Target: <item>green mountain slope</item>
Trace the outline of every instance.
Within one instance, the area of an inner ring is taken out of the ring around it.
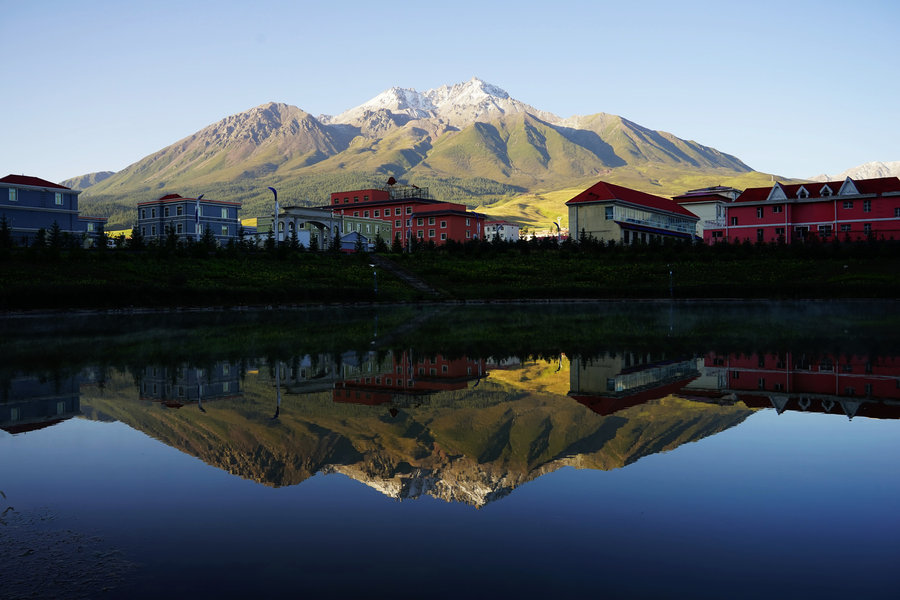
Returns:
[[[284,104],[269,103],[223,119],[147,157],[86,189],[81,198],[84,213],[110,216],[110,229],[132,225],[135,204],[173,192],[188,196],[203,194],[208,198],[243,202],[245,218],[271,212],[270,186],[277,187],[286,204],[327,205],[328,194],[334,190],[381,186],[389,176],[431,188],[432,194],[443,200],[486,205],[522,194],[585,187],[601,178],[642,189],[657,187],[655,193],[674,195],[685,191],[680,182],[698,175],[715,175],[717,184],[753,171],[735,157],[667,133],[650,130],[615,115],[599,114],[551,122],[525,112],[502,115],[489,122],[474,122],[459,129],[438,118],[414,118],[385,109],[366,111],[353,123],[326,124],[298,108]]]

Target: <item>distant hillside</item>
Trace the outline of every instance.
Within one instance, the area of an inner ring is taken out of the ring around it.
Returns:
[[[72,189],[79,190],[84,190],[107,179],[116,173],[112,171],[102,171],[71,178],[58,183],[59,184]]]
[[[646,128],[618,116],[601,113],[564,119],[511,98],[505,91],[474,78],[467,82],[423,92],[393,88],[360,106],[336,116],[315,117],[294,106],[273,102],[227,117],[147,157],[86,189],[81,204],[93,213],[111,216],[110,227],[131,225],[135,204],[171,192],[244,202],[244,217],[258,216],[272,210],[269,186],[276,187],[284,204],[323,205],[332,191],[382,185],[390,176],[427,188],[439,199],[484,205],[528,193],[567,188],[583,188],[601,178],[620,183],[638,182],[642,188],[658,188],[657,194],[683,193],[679,180],[708,174],[712,183],[731,185],[731,179],[754,172],[737,158],[700,144]]]

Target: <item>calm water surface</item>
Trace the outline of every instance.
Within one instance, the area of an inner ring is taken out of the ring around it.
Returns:
[[[0,587],[3,598],[109,598],[301,596],[469,597],[580,594],[614,597],[896,597],[900,551],[900,336],[896,302],[871,303],[551,306],[484,308],[382,308],[368,310],[7,319],[1,326],[0,413]]]

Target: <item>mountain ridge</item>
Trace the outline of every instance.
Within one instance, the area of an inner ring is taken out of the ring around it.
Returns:
[[[87,188],[82,196],[84,208],[111,217],[110,225],[130,226],[135,203],[173,192],[243,202],[245,216],[260,216],[271,209],[267,187],[277,187],[288,202],[323,206],[332,190],[380,186],[390,177],[431,187],[433,194],[443,200],[486,205],[518,194],[586,185],[601,177],[624,183],[635,179],[651,193],[688,173],[704,176],[712,185],[754,172],[739,158],[665,132],[651,130],[621,117],[601,113],[564,119],[514,99],[500,88],[473,77],[470,81],[419,92],[410,88],[393,87],[362,104],[335,116],[314,116],[293,105],[272,101],[226,117],[185,137]]]

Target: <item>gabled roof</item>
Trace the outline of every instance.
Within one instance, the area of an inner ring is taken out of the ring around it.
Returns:
[[[778,183],[770,187],[748,188],[737,198],[736,202],[763,202],[771,197],[773,190],[780,188],[784,193],[788,201],[798,199],[798,192],[804,188],[809,194],[809,199],[822,198],[834,198],[843,187],[850,181],[850,185],[855,187],[860,194],[878,194],[895,191],[900,191],[900,180],[896,177],[885,177],[881,178],[853,180],[849,178],[845,180],[802,184],[788,184]],[[831,195],[823,195],[822,193],[826,186],[831,190]]]
[[[8,184],[37,187],[42,187],[66,190],[72,189],[67,187],[35,177],[22,175],[16,175],[10,174],[0,180],[0,183],[4,183]]]
[[[617,185],[601,181],[580,193],[566,203],[566,205],[584,203],[605,202],[617,200],[641,206],[659,211],[673,213],[697,219],[698,217],[674,201]]]

